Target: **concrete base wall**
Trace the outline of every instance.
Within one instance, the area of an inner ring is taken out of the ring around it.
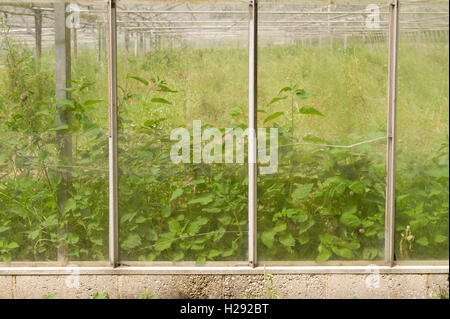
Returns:
[[[418,298],[428,298],[439,295],[441,288],[444,292],[449,290],[448,274],[399,274],[363,275],[322,274],[318,275],[274,275],[272,280],[261,275],[79,275],[57,276],[35,275],[0,276],[0,298],[40,298],[44,295],[56,294],[56,298],[90,298],[96,293],[107,292],[111,298],[137,298],[143,293],[149,290],[160,299],[167,298],[177,299],[182,298],[262,298],[276,295],[280,298]],[[264,294],[267,290],[272,291],[268,295]]]

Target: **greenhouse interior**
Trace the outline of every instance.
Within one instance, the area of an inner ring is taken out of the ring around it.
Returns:
[[[0,298],[218,298],[295,298],[448,298],[449,248],[449,2],[437,0],[203,0],[191,1],[116,0],[50,1],[0,0]]]

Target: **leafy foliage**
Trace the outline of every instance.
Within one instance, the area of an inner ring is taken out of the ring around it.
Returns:
[[[122,260],[159,261],[184,261],[245,260],[247,255],[247,169],[245,164],[175,164],[170,161],[170,130],[189,120],[189,108],[196,104],[205,126],[218,124],[246,128],[247,119],[238,85],[226,87],[222,83],[232,83],[219,71],[227,66],[229,75],[239,77],[239,66],[222,62],[223,57],[232,53],[245,62],[245,53],[218,51],[190,50],[188,60],[161,50],[141,59],[128,57],[126,74],[122,74],[119,98],[119,169],[120,248]],[[73,70],[74,78],[68,99],[55,101],[52,56],[44,56],[38,64],[29,49],[14,43],[6,37],[2,43],[0,79],[0,261],[56,260],[59,245],[67,245],[70,260],[103,260],[107,258],[108,222],[108,137],[106,104],[105,69],[85,56],[80,56]],[[260,260],[371,260],[383,258],[384,237],[385,185],[384,145],[364,144],[357,147],[336,147],[383,136],[383,127],[373,129],[366,134],[335,135],[330,139],[299,130],[304,122],[324,123],[335,114],[324,108],[320,90],[314,95],[296,85],[290,85],[261,100],[267,101],[259,113],[259,123],[279,130],[279,166],[277,174],[260,176],[258,182],[258,238]],[[397,258],[448,258],[448,136],[432,155],[408,152],[403,155],[397,170]],[[210,74],[216,74],[197,85],[199,92],[187,87],[186,61],[192,61],[194,69],[201,69],[206,58],[214,61]],[[71,136],[73,155],[70,165],[61,165],[56,134]],[[365,102],[351,69],[348,93],[339,95],[350,106]],[[70,174],[69,196],[63,208],[57,201],[62,174]],[[72,115],[72,123],[62,125],[56,121],[58,105],[64,106]],[[205,85],[211,86],[216,95],[205,92]],[[162,74],[173,79],[165,81],[154,74]],[[169,68],[178,70],[171,74]]]

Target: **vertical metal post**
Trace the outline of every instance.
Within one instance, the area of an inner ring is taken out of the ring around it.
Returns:
[[[257,32],[258,4],[257,0],[251,0],[249,6],[249,93],[249,102],[248,119],[249,123],[248,148],[248,211],[249,235],[248,233],[249,265],[256,268],[257,262],[257,47]]]
[[[59,104],[58,100],[70,99],[70,93],[66,89],[71,88],[71,52],[70,29],[66,27],[66,19],[67,15],[66,10],[67,3],[54,3],[55,33],[55,95],[57,102],[57,107],[58,111],[56,121],[58,126],[65,125],[71,126],[71,113],[67,108]],[[71,180],[71,174],[67,171],[60,172],[61,178],[61,182],[58,186],[57,196],[58,200],[59,216],[58,239],[58,261],[63,263],[67,262],[68,256],[68,247],[62,238],[68,230],[64,215],[66,203],[70,196],[69,191]],[[62,167],[70,167],[72,162],[72,136],[63,130],[56,132],[56,141],[58,146],[59,156],[59,162]]]
[[[41,10],[37,9],[36,8],[34,17],[35,19],[35,47],[36,59],[38,59],[41,57],[42,49],[42,14]]]
[[[145,55],[147,50],[146,46],[147,48],[146,34],[144,31],[142,34],[142,55],[146,56]]]
[[[73,53],[74,59],[77,59],[78,53],[78,47],[77,32],[77,28],[75,27],[73,27],[72,32],[73,40],[72,38],[73,44]]]
[[[395,169],[396,135],[396,119],[397,75],[397,61],[398,39],[398,22],[399,0],[393,0],[390,4],[389,39],[388,87],[387,131],[387,143],[386,166],[387,173],[386,194],[385,238],[385,261],[391,268],[394,264],[394,252],[395,214]]]
[[[116,0],[108,0],[108,39],[107,43],[108,49],[108,90],[109,94],[108,99],[109,127],[109,259],[112,267],[117,267],[119,264],[119,229],[118,206],[118,119],[117,96],[117,47]]]
[[[130,33],[128,29],[126,29],[125,32],[125,46],[127,56],[129,54],[130,40]]]
[[[98,54],[98,62],[101,62],[102,60],[102,50],[103,52],[102,43],[102,29],[101,24],[99,21],[97,24],[97,32],[98,40],[97,38]]]
[[[331,24],[330,19],[331,5],[329,5],[327,6],[328,12],[327,16],[328,26],[328,30],[329,40],[330,48],[332,51],[333,47],[333,36],[331,32]]]

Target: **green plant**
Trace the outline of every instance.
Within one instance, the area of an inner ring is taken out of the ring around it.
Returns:
[[[96,292],[92,297],[91,299],[110,299],[110,298],[107,292],[103,292],[103,293]]]
[[[266,270],[264,273],[264,298],[267,299],[280,299],[278,295],[275,294],[274,289],[273,275],[271,273],[267,274],[266,275]],[[267,281],[268,279],[268,283]]]
[[[53,294],[43,295],[42,294],[41,299],[55,299],[57,295],[57,293],[51,293]]]
[[[146,292],[142,293],[139,297],[139,299],[157,299],[159,298],[155,295],[153,293],[151,290],[147,290]]]
[[[431,299],[449,299],[449,293],[448,289],[446,292],[440,285],[438,286],[439,290],[439,295],[433,296],[432,295]]]

